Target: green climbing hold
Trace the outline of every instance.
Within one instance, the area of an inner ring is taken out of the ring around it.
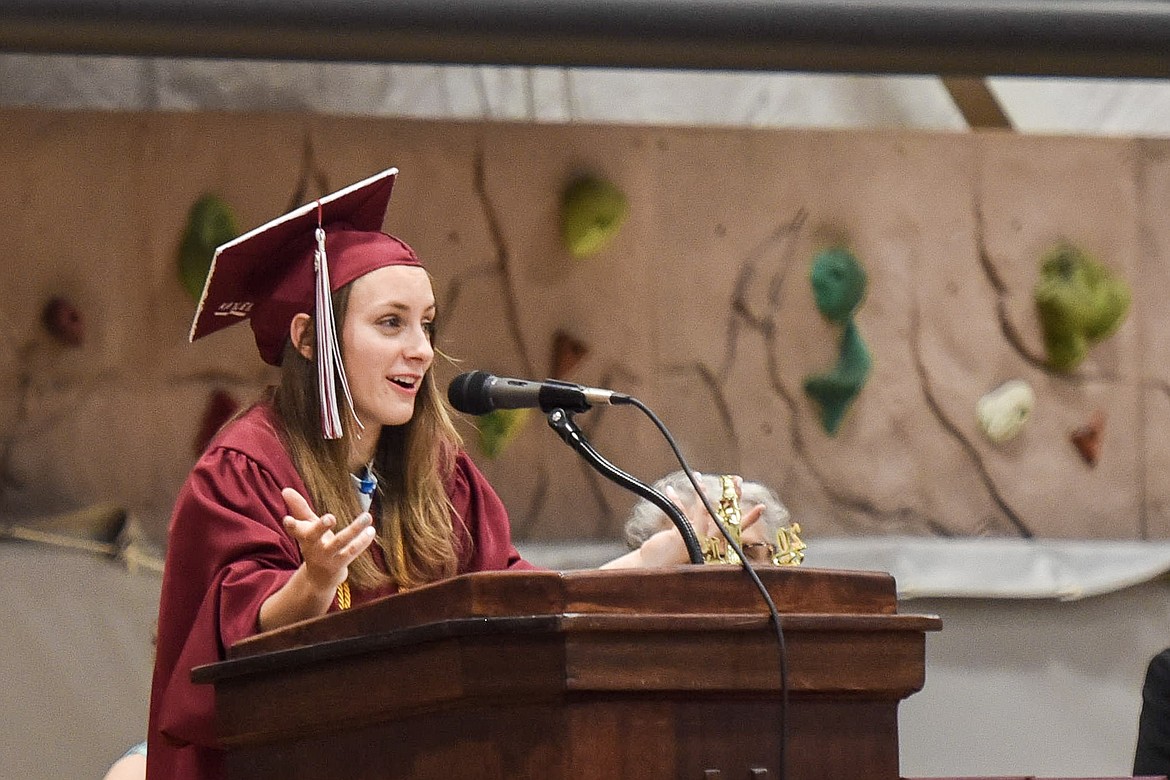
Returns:
[[[183,287],[194,301],[199,301],[205,282],[216,248],[239,235],[234,214],[226,202],[215,194],[205,194],[194,203],[188,213],[188,220],[179,249],[179,278]]]
[[[475,420],[479,436],[478,443],[481,451],[489,460],[498,457],[520,432],[529,416],[530,409],[497,409],[479,416]]]
[[[1083,361],[1091,347],[1114,332],[1125,319],[1131,300],[1131,292],[1124,280],[1118,279],[1099,261],[1075,246],[1063,244],[1047,254],[1042,261],[1040,276],[1034,291],[1034,297],[1042,327],[1049,365],[1056,370],[1072,371]]]
[[[835,247],[821,251],[814,260],[810,276],[817,307],[827,319],[833,322],[844,324],[861,303],[865,294],[867,279],[866,273],[852,253],[845,248]]]
[[[564,244],[571,254],[579,258],[585,258],[598,252],[615,237],[628,216],[628,202],[624,193],[613,183],[592,177],[582,177],[573,181],[563,192],[561,202],[561,231]]]
[[[872,358],[853,319],[853,313],[864,299],[867,280],[866,273],[852,253],[839,246],[822,251],[815,259],[809,276],[818,309],[829,320],[844,326],[839,346],[838,360],[831,371],[806,377],[803,388],[819,407],[822,426],[830,436],[836,434],[846,413],[866,382],[872,366]]]
[[[864,385],[872,366],[872,359],[868,349],[862,340],[854,322],[850,320],[846,325],[842,336],[838,361],[832,371],[807,377],[804,382],[804,390],[820,407],[822,427],[831,435],[835,435],[848,409]]]

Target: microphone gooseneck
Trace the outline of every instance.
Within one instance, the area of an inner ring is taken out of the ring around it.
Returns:
[[[548,416],[548,423],[553,430],[603,476],[654,504],[669,517],[682,536],[691,564],[703,564],[704,560],[700,544],[691,523],[676,505],[660,492],[617,467],[598,453],[566,411],[561,409],[554,409]]]

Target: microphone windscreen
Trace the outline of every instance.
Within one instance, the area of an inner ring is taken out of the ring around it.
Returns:
[[[471,371],[459,375],[452,380],[448,388],[448,399],[453,408],[461,412],[476,415],[485,414],[495,409],[486,390],[486,386],[493,376],[489,373],[484,371]]]

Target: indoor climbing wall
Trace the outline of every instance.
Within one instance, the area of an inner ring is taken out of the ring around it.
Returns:
[[[133,531],[161,543],[174,494],[210,431],[274,379],[253,351],[246,325],[188,345],[193,298],[213,245],[303,202],[393,165],[402,169],[385,226],[418,249],[436,281],[440,347],[459,362],[439,362],[440,382],[473,368],[526,379],[552,377],[634,394],[659,414],[699,471],[740,473],[776,488],[807,537],[901,533],[1131,539],[1170,537],[1170,447],[1170,319],[1163,301],[1170,290],[1170,169],[1166,142],[963,133],[842,132],[444,123],[300,116],[113,114],[10,111],[0,114],[3,202],[9,205],[0,359],[0,520],[32,526],[100,507],[122,507]],[[466,444],[509,506],[518,538],[617,538],[632,497],[597,475],[551,431],[539,410],[462,421]],[[677,466],[650,420],[631,407],[610,407],[576,417],[596,449],[647,482]]]

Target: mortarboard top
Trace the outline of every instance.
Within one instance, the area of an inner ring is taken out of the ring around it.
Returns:
[[[342,436],[335,382],[339,381],[347,399],[349,392],[340,353],[330,293],[378,268],[396,265],[423,266],[410,246],[381,230],[398,169],[392,168],[294,210],[216,248],[189,336],[190,342],[246,319],[250,320],[260,355],[270,365],[280,365],[294,315],[302,313],[312,314],[315,321],[323,436],[330,439]]]
[[[325,230],[329,288],[332,292],[375,269],[390,265],[422,265],[412,249],[399,239],[380,232],[398,169],[392,168],[298,208],[217,247],[189,335],[190,342],[249,318],[261,356],[268,364],[279,365],[292,318],[297,313],[315,314],[315,230],[320,226]]]

